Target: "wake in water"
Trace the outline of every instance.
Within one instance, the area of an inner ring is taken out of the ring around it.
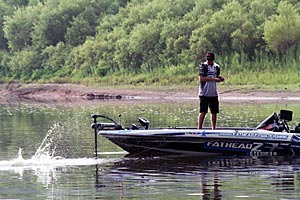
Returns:
[[[49,187],[58,180],[61,174],[61,168],[68,169],[73,166],[102,166],[108,163],[116,162],[121,160],[121,158],[69,158],[65,158],[65,155],[68,155],[68,145],[63,142],[67,140],[65,137],[67,132],[66,127],[63,123],[55,123],[50,129],[47,133],[45,137],[36,151],[32,157],[28,159],[24,159],[22,155],[22,150],[20,147],[17,153],[16,151],[17,157],[10,160],[4,160],[0,161],[0,176],[3,172],[6,175],[13,173],[12,176],[17,173],[19,179],[22,180],[25,171],[31,171],[36,178],[37,176],[37,182],[42,183],[45,187]]]
[[[110,162],[118,161],[120,159],[110,158],[78,158],[68,159],[63,157],[63,151],[66,151],[61,147],[67,147],[58,143],[58,141],[62,140],[62,135],[66,133],[66,126],[61,123],[55,123],[50,129],[33,156],[29,159],[24,159],[22,155],[22,150],[20,147],[16,158],[11,160],[0,161],[0,171],[7,170],[17,171],[25,169],[34,169],[46,167],[53,167],[51,168],[60,167],[73,166],[102,164]],[[56,156],[57,150],[60,156]],[[60,145],[60,149],[56,148]]]
[[[118,161],[120,159],[112,158],[75,158],[69,159],[61,157],[51,157],[50,158],[48,154],[39,154],[39,156],[38,157],[34,156],[32,158],[28,159],[23,159],[22,154],[22,149],[20,148],[18,153],[18,157],[15,159],[3,161],[0,161],[0,171],[5,170],[14,170],[19,168],[28,169],[33,169],[52,166],[50,167],[59,167],[91,165],[101,164],[105,164],[105,163]]]

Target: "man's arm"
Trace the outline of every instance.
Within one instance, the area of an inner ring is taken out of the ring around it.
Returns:
[[[210,81],[221,82],[222,81],[220,77],[216,78],[203,76],[199,76],[199,81],[204,82]]]

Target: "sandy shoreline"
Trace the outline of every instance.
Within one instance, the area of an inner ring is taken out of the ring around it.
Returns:
[[[162,101],[166,100],[185,101],[193,101],[198,98],[197,94],[198,92],[196,86],[194,90],[175,91],[165,92],[136,89],[108,89],[89,87],[81,85],[67,84],[27,84],[12,83],[8,84],[4,84],[0,85],[0,101],[20,101],[24,100],[42,102],[73,102],[90,103],[90,100],[116,99],[137,100],[157,100]],[[220,90],[219,88],[219,93],[220,101],[225,102],[247,102],[251,101],[258,102],[262,101],[273,102],[300,102],[300,92],[293,92],[285,90],[279,91],[257,91],[253,90],[249,91],[234,89],[226,89]]]

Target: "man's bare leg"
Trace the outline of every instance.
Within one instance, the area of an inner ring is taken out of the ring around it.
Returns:
[[[199,113],[198,120],[198,129],[202,129],[203,124],[206,114],[205,112],[201,112],[203,113]]]
[[[212,113],[211,116],[211,122],[212,130],[216,129],[217,115],[217,113]]]

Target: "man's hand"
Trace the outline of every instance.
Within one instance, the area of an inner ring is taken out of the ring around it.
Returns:
[[[219,78],[220,82],[225,81],[225,78],[221,76],[216,77]]]

